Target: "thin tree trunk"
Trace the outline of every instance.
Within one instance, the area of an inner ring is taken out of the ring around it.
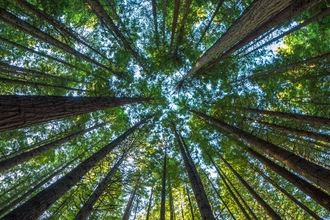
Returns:
[[[172,191],[171,180],[169,176],[168,181],[168,191],[169,195],[170,211],[170,220],[175,220],[175,212],[174,208],[173,199]]]
[[[316,213],[311,210],[306,206],[295,198],[294,196],[289,193],[284,189],[280,186],[273,180],[265,174],[260,170],[256,168],[254,168],[261,176],[275,187],[281,192],[285,195],[291,200],[298,206],[308,213],[311,216],[315,219],[320,220],[322,220]],[[251,165],[250,167],[252,167]]]
[[[165,45],[166,35],[165,37],[166,27],[166,19],[167,13],[166,15],[167,0],[163,0],[163,10],[162,8],[163,15],[162,30],[162,41],[163,45]]]
[[[232,126],[221,121],[204,114],[194,111],[190,111],[197,115],[215,125],[230,133],[264,152],[276,160],[280,162],[290,169],[314,183],[322,188],[330,193],[330,170],[324,168],[294,154],[271,143],[261,139],[249,133]]]
[[[159,44],[159,37],[158,28],[157,15],[156,4],[156,0],[152,0],[152,9],[153,17],[155,32],[155,36],[156,42],[157,48]]]
[[[166,186],[166,167],[167,153],[167,149],[165,146],[165,152],[163,164],[163,168],[162,181],[161,198],[161,205],[160,216],[160,220],[165,220],[165,208]]]
[[[309,196],[318,203],[329,211],[330,211],[330,196],[318,188],[314,186],[305,180],[294,174],[290,172],[284,168],[278,165],[264,156],[260,154],[254,150],[250,148],[246,148],[246,151],[251,155],[257,159],[262,163],[281,176],[285,179],[290,182],[298,188]]]
[[[17,208],[12,211],[1,220],[22,219],[20,220],[36,219],[65,193],[79,182],[84,175],[101,160],[109,153],[119,144],[123,141],[141,125],[149,119],[147,118],[133,126],[109,144],[105,146],[97,152],[95,153],[67,174],[48,187],[37,194],[29,200]]]
[[[72,97],[50,96],[30,96],[8,95],[0,96],[0,132],[17,129],[53,120],[82,114],[114,107],[118,107],[126,104],[142,102],[148,100],[144,98],[130,98],[124,97],[120,98],[112,97]]]
[[[122,220],[129,220],[131,213],[131,209],[132,211],[133,204],[136,194],[137,190],[139,186],[139,180],[140,180],[139,178],[130,197],[124,213]]]
[[[236,170],[234,170],[232,166],[219,154],[218,155],[221,159],[231,171],[237,177],[240,182],[247,190],[260,205],[268,214],[272,219],[281,219],[280,217],[257,193],[241,176]]]
[[[254,1],[224,34],[219,38],[215,44],[214,44],[199,58],[195,64],[181,80],[180,79],[179,85],[182,85],[183,81],[195,73],[207,63],[221,54],[226,50],[230,48],[236,43],[243,39],[244,40],[249,39],[248,43],[260,35],[255,33],[267,26],[268,27],[274,17],[279,14],[290,6],[297,1],[291,0],[282,1],[280,0],[260,0],[258,1]],[[308,4],[310,6],[320,1],[321,0],[316,0],[312,1],[308,0],[301,0],[298,5],[304,8],[304,4]],[[300,10],[300,7],[296,8]]]
[[[0,162],[0,172],[4,171],[19,164],[29,160],[30,159],[50,150],[62,144],[74,139],[79,136],[98,128],[106,124],[107,123],[102,123],[97,125],[96,125],[87,129],[85,129],[70,135],[55,141],[49,143],[34,149],[21,154],[16,156]]]
[[[149,220],[149,217],[152,203],[153,191],[153,186],[150,193],[149,201],[148,202],[148,206],[146,220]]]
[[[189,193],[190,195],[190,193],[187,186],[186,185],[186,189],[188,200],[189,205],[191,213],[192,219],[192,220],[196,219],[194,217],[194,213],[192,204],[191,199]]]
[[[208,201],[203,185],[198,183],[201,183],[199,175],[196,176],[194,171],[192,170],[196,169],[195,165],[190,163],[190,162],[183,146],[181,142],[180,137],[176,130],[174,126],[173,125],[174,128],[175,136],[177,140],[180,149],[181,155],[184,161],[185,167],[187,171],[190,182],[200,211],[202,219],[207,220],[215,219],[212,212],[211,207]]]
[[[316,140],[324,141],[330,143],[330,136],[328,135],[313,132],[305,131],[303,130],[290,128],[274,124],[256,120],[248,118],[246,118],[246,120],[266,126],[272,128],[289,133],[289,134],[293,134],[312,138]]]
[[[273,116],[290,119],[293,120],[309,123],[317,125],[326,126],[330,126],[330,119],[328,118],[324,118],[315,116],[311,116],[299,114],[289,113],[280,112],[263,110],[248,108],[243,108],[243,110],[247,112],[261,114]]]
[[[170,46],[172,46],[173,45],[174,37],[176,29],[178,19],[180,4],[180,0],[175,0],[175,3],[173,13],[172,29],[171,35]]]
[[[92,210],[93,208],[93,206],[104,191],[107,187],[112,179],[113,176],[116,172],[119,166],[120,166],[124,159],[127,153],[128,152],[124,152],[120,158],[109,172],[104,178],[102,181],[97,187],[89,198],[84,204],[75,217],[74,220],[82,220],[86,219]]]

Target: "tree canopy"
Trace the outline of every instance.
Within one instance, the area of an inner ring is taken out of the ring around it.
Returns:
[[[123,1],[109,0],[0,0],[0,219],[131,219],[326,219],[330,218],[330,5],[327,0],[195,0],[127,0]]]

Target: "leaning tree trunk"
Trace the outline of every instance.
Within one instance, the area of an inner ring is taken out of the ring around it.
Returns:
[[[174,39],[174,37],[176,29],[178,19],[180,4],[180,0],[175,0],[174,8],[173,13],[172,29],[171,35],[170,46],[172,46]]]
[[[7,220],[18,219],[22,220],[35,219],[37,218],[54,203],[64,194],[70,189],[78,183],[85,174],[101,160],[132,133],[142,124],[146,122],[149,119],[147,118],[138,123],[132,127],[109,144],[105,146],[76,167],[74,169],[51,185],[40,192],[23,204],[9,213],[9,214],[2,218],[2,220]]]
[[[152,203],[153,191],[153,186],[150,193],[150,195],[148,203],[148,207],[147,211],[146,220],[149,220],[149,217]]]
[[[251,155],[257,159],[262,163],[281,176],[285,179],[290,182],[318,203],[329,211],[330,211],[330,196],[318,188],[314,186],[305,180],[294,174],[290,172],[284,168],[278,165],[264,156],[260,154],[254,150],[250,148],[246,148],[246,151]]]
[[[118,107],[127,104],[149,100],[144,98],[132,98],[124,97],[120,98],[112,97],[72,97],[50,96],[30,96],[8,95],[2,95],[0,98],[0,132],[17,129],[53,120],[82,114],[114,107]]]
[[[162,181],[161,198],[161,203],[160,216],[160,220],[165,220],[165,208],[166,186],[166,167],[167,153],[167,149],[165,146],[165,152],[163,164],[163,168]]]
[[[140,176],[129,199],[128,203],[124,212],[124,214],[122,220],[129,220],[131,213],[131,209],[132,211],[133,204],[139,184]]]
[[[255,171],[259,173],[262,177],[270,183],[281,192],[289,198],[293,202],[298,206],[301,208],[315,219],[318,220],[322,220],[316,213],[309,209],[309,208],[299,201],[292,195],[284,189],[273,180],[260,170],[258,168],[254,168]],[[253,165],[249,166],[252,167],[252,166]]]
[[[188,200],[189,205],[191,213],[192,219],[193,220],[195,219],[194,214],[193,208],[190,196],[190,193],[186,184],[186,189]]]
[[[203,186],[200,179],[199,175],[196,176],[194,171],[192,169],[196,169],[195,165],[190,163],[190,162],[180,139],[180,137],[175,128],[174,126],[174,128],[175,136],[178,143],[180,149],[181,155],[184,161],[185,167],[187,171],[190,182],[192,186],[193,191],[201,214],[202,219],[206,220],[210,220],[215,219],[212,212],[211,207],[209,203]]]
[[[280,217],[257,193],[241,176],[220,154],[218,155],[221,159],[233,173],[238,179],[240,182],[247,190],[260,205],[268,214],[272,219],[281,219]]]
[[[244,141],[259,149],[280,162],[290,169],[314,183],[330,193],[330,170],[326,169],[323,167],[315,164],[286,150],[275,145],[271,143],[261,139],[249,133],[228,124],[219,120],[202,113],[190,110],[195,114],[204,119],[230,133]]]
[[[99,184],[92,194],[79,211],[75,217],[74,220],[82,220],[86,219],[93,208],[93,206],[104,191],[107,187],[112,179],[119,166],[120,166],[124,159],[126,155],[126,152],[124,152],[120,158],[109,172],[104,178],[100,184]]]
[[[273,116],[290,119],[290,120],[294,120],[308,123],[317,125],[326,126],[330,126],[330,119],[321,117],[304,115],[300,114],[288,113],[272,111],[263,110],[248,108],[243,108],[244,111],[252,113],[268,115]]]
[[[4,171],[19,164],[39,155],[52,149],[62,144],[74,139],[79,136],[84,134],[90,131],[98,128],[106,124],[107,123],[102,123],[86,129],[85,129],[70,135],[60,139],[44,145],[37,148],[18,155],[10,158],[6,160],[0,162],[0,172]]]

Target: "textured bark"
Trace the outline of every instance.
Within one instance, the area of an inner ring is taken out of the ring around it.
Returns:
[[[267,126],[268,127],[272,128],[289,133],[289,134],[293,134],[301,136],[309,137],[314,139],[324,141],[330,143],[330,136],[328,135],[312,132],[302,130],[298,129],[295,129],[278,125],[261,121],[256,120],[247,118],[247,120],[252,122]]]
[[[1,21],[25,33],[56,47],[64,51],[82,59],[98,66],[110,71],[110,72],[114,73],[111,69],[81,53],[75,50],[69,46],[54,38],[50,35],[43,32],[37,28],[12,14],[8,12],[4,9],[0,7],[0,21]]]
[[[8,169],[26,161],[41,154],[50,150],[62,144],[74,139],[79,136],[84,134],[90,131],[98,128],[106,124],[107,123],[102,123],[86,129],[85,129],[70,135],[55,141],[49,143],[34,149],[21,154],[8,159],[0,162],[0,172],[4,171]]]
[[[252,3],[227,31],[227,32],[220,37],[215,44],[214,44],[200,57],[194,65],[188,72],[181,80],[179,84],[180,86],[184,80],[195,73],[207,63],[221,54],[226,50],[232,47],[233,45],[251,34],[259,28],[261,28],[274,17],[283,10],[290,6],[293,2],[294,3],[298,1],[290,0],[283,1],[281,0],[257,0]],[[310,0],[301,0],[299,4],[303,4],[306,2],[310,2]]]
[[[184,161],[185,167],[187,171],[190,182],[200,211],[202,219],[206,220],[210,220],[215,219],[212,212],[211,207],[208,201],[204,188],[202,184],[200,184],[201,182],[199,175],[196,176],[194,171],[192,169],[196,169],[195,165],[190,163],[186,152],[181,142],[180,137],[176,130],[175,131],[175,136],[177,140],[180,149],[181,155]]]
[[[148,206],[146,220],[149,220],[149,218],[151,207],[152,203],[151,205],[152,201],[153,193],[153,189],[152,187],[150,194],[149,201],[148,202]]]
[[[318,203],[329,211],[330,211],[330,196],[318,188],[314,186],[305,180],[294,174],[290,172],[284,168],[278,165],[264,156],[260,154],[254,150],[250,148],[246,148],[247,152],[251,155],[257,159],[262,163],[281,176],[285,179],[290,182],[298,188],[309,196]]]
[[[311,23],[317,20],[330,14],[330,8],[326,8],[321,11],[321,12],[310,18],[298,25],[289,30],[274,38],[273,38],[265,43],[254,49],[248,53],[245,55],[247,55],[254,52],[259,49],[266,46],[271,44],[284,37],[285,36],[290,34],[296,31],[301,29],[301,28],[306,26]]]
[[[93,206],[104,191],[107,187],[112,179],[113,176],[123,161],[126,155],[126,153],[123,153],[123,154],[120,158],[115,164],[97,187],[89,198],[84,204],[75,217],[74,220],[82,220],[86,219],[92,210],[93,208]]]
[[[290,120],[294,120],[323,126],[330,126],[330,119],[328,118],[324,118],[315,116],[311,116],[299,114],[289,113],[280,112],[263,110],[247,108],[243,108],[243,110],[247,112],[261,114],[273,116],[290,119]]]
[[[219,156],[221,159],[233,173],[238,179],[240,182],[247,190],[259,204],[268,214],[272,219],[281,219],[280,217],[257,193],[241,176],[220,154]]]
[[[170,46],[172,46],[174,39],[174,37],[176,29],[178,19],[180,4],[180,0],[175,0],[175,3],[173,13],[172,29],[171,35]]]
[[[271,143],[261,139],[249,133],[216,119],[204,114],[195,111],[191,111],[202,118],[217,126],[239,138],[264,152],[268,155],[282,163],[285,166],[290,169],[329,192],[330,192],[330,170],[326,169],[323,167],[310,162],[305,159],[294,154]]]
[[[136,194],[137,190],[139,186],[139,180],[138,180],[134,188],[130,197],[124,213],[122,220],[129,220],[131,213],[131,209],[132,211],[133,204]]]
[[[124,98],[106,97],[71,97],[49,96],[33,96],[5,95],[0,97],[0,132],[17,129],[53,120],[82,114],[114,107],[118,107],[123,105],[148,100],[143,98],[130,98],[122,97]]]
[[[163,164],[163,168],[162,181],[161,198],[161,203],[160,216],[160,220],[165,220],[165,207],[166,191],[166,169],[167,153],[167,148],[165,148],[165,152]]]
[[[298,206],[301,208],[311,216],[315,219],[320,220],[322,220],[316,213],[311,210],[306,206],[299,201],[292,195],[289,193],[279,185],[276,182],[266,175],[261,171],[259,169],[255,169],[262,177],[270,183],[277,189],[285,195],[291,200]]]
[[[36,219],[65,193],[79,182],[84,175],[101,160],[109,153],[119,144],[123,141],[132,133],[142,124],[146,122],[148,118],[141,121],[132,127],[109,144],[105,146],[76,167],[74,169],[51,185],[37,194],[29,200],[20,206],[9,213],[9,214],[2,218],[2,220],[6,220],[21,219],[21,220]]]

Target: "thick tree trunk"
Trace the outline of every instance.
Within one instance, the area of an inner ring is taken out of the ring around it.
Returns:
[[[71,97],[49,96],[30,96],[8,95],[0,96],[0,132],[12,130],[21,128],[57,119],[66,118],[64,117],[74,116],[108,108],[117,107],[127,104],[145,101],[148,99],[142,98],[130,98],[124,97],[120,98],[110,97]]]
[[[268,115],[273,116],[290,119],[290,120],[294,120],[308,123],[317,125],[326,126],[330,126],[330,119],[328,118],[323,118],[321,117],[304,115],[291,113],[278,112],[272,111],[263,110],[247,108],[243,108],[244,111],[252,113]]]
[[[152,202],[153,193],[153,189],[152,187],[150,194],[149,201],[148,202],[148,206],[146,220],[149,220],[150,213]]]
[[[165,220],[165,208],[166,186],[166,167],[167,153],[167,149],[165,146],[165,152],[163,164],[163,168],[162,181],[161,198],[161,203],[160,216],[160,220]]]
[[[186,152],[180,139],[180,137],[176,130],[174,130],[176,139],[178,143],[180,149],[181,155],[184,161],[185,167],[187,171],[190,182],[200,211],[202,219],[206,220],[210,220],[215,219],[212,212],[211,207],[208,201],[204,188],[202,184],[200,184],[201,182],[199,175],[196,176],[194,171],[192,169],[196,169],[195,165],[190,163],[189,159]]]
[[[41,154],[50,150],[62,144],[74,139],[79,136],[84,134],[90,131],[98,128],[106,124],[107,123],[102,123],[86,129],[85,129],[70,135],[55,141],[49,143],[32,150],[26,152],[8,159],[0,162],[0,172],[4,171],[8,169],[26,161]]]
[[[195,64],[181,80],[180,79],[179,85],[182,85],[183,81],[195,73],[206,64],[221,54],[226,50],[230,49],[233,45],[242,40],[247,42],[247,43],[256,38],[269,29],[274,26],[272,19],[277,18],[282,21],[280,16],[276,17],[276,15],[281,15],[281,12],[288,10],[287,7],[292,10],[285,13],[289,13],[294,11],[296,6],[301,6],[297,8],[299,12],[301,7],[305,7],[304,5],[308,4],[309,7],[321,0],[316,0],[312,1],[308,0],[303,0],[299,1],[289,0],[284,1],[280,0],[258,0],[251,3],[251,4],[244,12],[234,23],[227,31],[227,32],[220,37],[215,44],[214,44],[199,58]],[[283,20],[287,17],[283,16]],[[291,7],[294,5],[295,7]]]
[[[180,4],[180,0],[175,0],[175,3],[173,13],[172,29],[171,35],[170,46],[172,46],[173,45],[174,37],[176,29],[178,19]]]
[[[275,145],[271,143],[261,139],[249,133],[216,119],[204,114],[194,111],[190,111],[204,119],[230,133],[264,152],[276,160],[280,162],[285,166],[302,176],[329,192],[330,192],[330,170],[326,169],[292,153]]]
[[[329,211],[330,211],[330,196],[318,188],[314,186],[305,180],[294,174],[290,172],[284,168],[278,165],[264,156],[260,154],[254,150],[250,148],[246,148],[247,152],[251,155],[257,159],[262,163],[281,176],[285,179],[290,182],[298,188],[309,196],[318,203]]]
[[[284,189],[280,186],[273,180],[265,174],[260,170],[256,168],[253,170],[255,170],[266,180],[270,183],[277,189],[285,195],[291,200],[298,206],[308,213],[310,215],[315,219],[320,220],[322,220],[316,213],[311,210],[306,206],[299,201],[292,195],[289,193]]]
[[[129,220],[131,213],[131,209],[132,211],[133,204],[136,194],[137,190],[139,187],[139,180],[140,180],[139,178],[130,196],[128,203],[124,212],[124,214],[122,220]]]
[[[328,135],[313,132],[305,131],[303,130],[290,128],[274,124],[256,120],[247,118],[245,118],[249,121],[263,125],[272,128],[289,133],[290,134],[295,134],[301,136],[309,137],[314,139],[317,140],[324,141],[330,143],[330,136]]]
[[[281,219],[280,217],[257,193],[241,176],[236,170],[234,170],[232,166],[219,154],[219,156],[221,159],[226,165],[233,173],[238,179],[240,182],[247,190],[260,205],[268,214],[272,219]]]
[[[87,218],[89,214],[92,210],[94,205],[105,189],[106,189],[110,182],[113,176],[123,161],[126,155],[126,152],[124,152],[122,156],[120,158],[111,169],[107,175],[106,175],[102,181],[97,187],[89,198],[84,204],[75,217],[74,220],[83,220]]]
[[[101,160],[109,153],[119,144],[123,141],[141,125],[149,119],[147,118],[138,123],[132,127],[109,144],[105,146],[76,167],[74,169],[51,185],[37,194],[29,200],[17,208],[12,211],[1,220],[22,219],[20,220],[36,219],[65,193],[79,182],[84,175]]]

